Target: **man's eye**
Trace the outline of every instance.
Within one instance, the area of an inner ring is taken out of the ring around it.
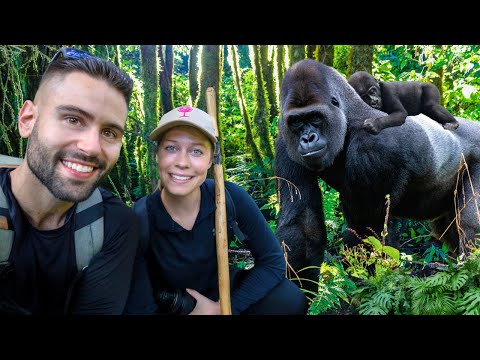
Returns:
[[[170,151],[168,152],[172,152],[176,150],[176,148],[172,145],[167,145],[166,147],[165,145],[165,150]]]
[[[75,124],[79,123],[79,120],[77,118],[73,117],[68,117],[67,116],[66,121],[71,124]]]
[[[109,130],[104,130],[104,132],[103,132],[106,137],[113,139],[117,138],[117,134],[113,131]]]

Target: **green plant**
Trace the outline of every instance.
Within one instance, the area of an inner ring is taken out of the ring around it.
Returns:
[[[348,275],[338,261],[333,261],[331,265],[323,261],[319,268],[318,293],[316,294],[309,307],[308,314],[311,315],[319,315],[341,307],[343,302],[349,304],[349,295],[356,287],[354,282],[349,279]]]
[[[399,250],[393,247],[387,245],[383,245],[378,239],[373,236],[368,236],[361,244],[343,249],[342,254],[344,257],[344,261],[348,266],[346,270],[348,274],[361,279],[368,279],[372,271],[378,272],[383,270],[381,268],[392,269],[398,268],[401,265],[400,254]]]

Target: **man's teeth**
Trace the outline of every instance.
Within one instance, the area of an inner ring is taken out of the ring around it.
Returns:
[[[79,172],[85,173],[89,173],[93,171],[93,168],[94,167],[81,165],[67,161],[63,161],[63,164],[69,168],[70,168]]]
[[[188,176],[184,176],[174,175],[172,173],[172,177],[175,179],[180,180],[188,180],[192,178]]]

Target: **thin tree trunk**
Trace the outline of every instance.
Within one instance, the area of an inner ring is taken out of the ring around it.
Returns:
[[[289,64],[290,66],[294,64],[299,61],[304,59],[306,54],[305,49],[305,45],[290,45],[288,46],[289,60]]]
[[[230,56],[228,57],[232,73],[234,85],[237,92],[237,97],[244,122],[245,126],[245,140],[247,151],[252,155],[253,161],[259,165],[263,164],[262,163],[262,159],[260,153],[256,144],[253,139],[252,129],[251,126],[251,121],[247,109],[245,101],[243,94],[238,55],[238,50],[236,46],[230,44],[229,49]]]
[[[157,45],[141,45],[141,59],[142,79],[144,86],[144,96],[143,107],[145,119],[144,126],[144,133],[149,134],[156,126],[159,120],[159,105],[158,107],[159,92],[157,50]],[[155,158],[155,148],[148,143],[147,144],[147,151],[148,155],[146,159],[146,163],[145,170],[148,170],[143,175],[146,181],[150,185],[149,188],[150,192],[154,191],[157,185],[157,172]]]
[[[276,64],[276,72],[277,82],[276,87],[277,99],[276,97],[277,104],[280,104],[279,91],[280,93],[280,86],[282,82],[285,71],[285,46],[283,45],[276,45],[276,52],[275,50],[276,58],[275,60]]]
[[[164,114],[165,113],[173,109],[172,87],[173,65],[173,52],[172,45],[165,45],[165,51],[163,51],[163,46],[159,45],[158,48],[158,54],[160,66],[159,78],[160,86],[160,92],[161,108]]]
[[[192,104],[196,103],[198,96],[199,87],[198,74],[198,63],[199,45],[192,45],[189,56],[189,68],[188,72],[189,80],[189,89],[191,101]]]
[[[333,66],[333,62],[335,54],[334,49],[334,45],[318,45],[315,54],[315,59],[329,66]]]
[[[365,71],[371,74],[372,73],[373,53],[373,45],[353,45],[350,50],[349,57],[349,63],[347,71],[347,79],[351,75],[357,71]]]
[[[276,89],[274,76],[273,55],[273,51],[270,59],[269,56],[269,45],[260,45],[259,50],[260,58],[262,66],[261,66],[269,105],[269,115],[270,113],[269,123],[272,124],[275,118],[277,118],[279,113],[278,109]]]
[[[266,95],[265,86],[261,64],[260,50],[258,45],[251,45],[251,59],[256,80],[256,92],[257,104],[253,119],[255,126],[255,131],[259,140],[260,151],[273,162],[274,157],[274,153],[270,135],[268,128],[268,123],[267,119],[269,119],[268,100]]]
[[[223,46],[219,45],[202,45],[200,53],[201,70],[200,75],[199,93],[196,104],[194,106],[207,112],[206,95],[206,89],[212,86],[215,90],[215,99],[218,129],[218,136],[220,147],[221,158],[223,159],[225,155],[224,151],[223,136],[223,128],[220,116],[219,107],[219,103],[220,81],[222,72],[223,60]],[[208,176],[212,176],[213,169],[211,168]]]

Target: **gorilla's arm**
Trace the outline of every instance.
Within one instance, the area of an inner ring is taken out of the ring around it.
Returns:
[[[403,125],[407,116],[417,115],[422,113],[441,124],[446,130],[454,130],[458,128],[458,121],[444,107],[440,105],[440,94],[435,85],[423,82],[413,81],[403,81],[387,82],[377,81],[370,73],[363,71],[358,71],[351,76],[348,82],[367,104],[388,114],[387,116],[374,118],[369,118],[365,120],[364,125],[365,130],[372,134],[376,135],[385,128]]]
[[[320,266],[326,245],[326,230],[322,202],[322,195],[318,180],[317,174],[291,160],[286,151],[286,144],[280,134],[275,144],[276,155],[275,164],[275,173],[277,177],[280,199],[280,209],[279,220],[276,232],[277,238],[287,246],[287,260],[295,272],[312,265]],[[312,279],[318,279],[318,269],[303,270],[297,275],[301,278]],[[316,292],[316,285],[305,280],[301,283],[303,288]],[[294,274],[290,277],[295,278]]]
[[[366,119],[364,123],[364,128],[369,132],[376,135],[385,128],[403,125],[407,116],[409,115],[402,103],[401,98],[395,93],[394,88],[388,86],[388,83],[379,82],[383,107],[380,110],[385,112],[390,115],[374,119]]]

